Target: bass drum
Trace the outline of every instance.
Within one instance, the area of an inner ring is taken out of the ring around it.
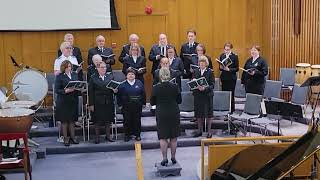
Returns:
[[[297,64],[296,65],[296,73],[295,77],[296,83],[301,84],[311,76],[311,65],[307,63],[299,63]]]
[[[36,105],[40,103],[46,96],[48,91],[48,83],[46,79],[44,74],[38,71],[31,69],[24,69],[22,70],[17,72],[13,78],[12,83],[12,88],[17,99],[17,100],[22,101],[32,101],[36,104],[33,105]]]

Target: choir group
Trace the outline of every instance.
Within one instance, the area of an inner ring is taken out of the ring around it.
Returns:
[[[110,88],[109,84],[113,79],[112,67],[115,63],[115,56],[112,49],[105,46],[105,38],[100,35],[96,37],[96,47],[89,49],[88,56],[87,80],[89,84],[89,108],[92,113],[92,120],[95,126],[95,143],[100,143],[100,129],[102,125],[106,130],[105,140],[109,142],[115,141],[110,137],[110,123],[114,120],[115,112],[115,100],[120,108],[124,118],[124,141],[129,141],[133,137],[140,142],[142,108],[146,103],[144,76],[149,70],[153,77],[153,83],[150,104],[156,106],[156,118],[161,149],[163,156],[162,166],[168,164],[167,151],[169,144],[171,148],[171,162],[176,163],[175,155],[178,137],[180,132],[180,113],[178,104],[181,104],[181,79],[202,79],[206,82],[193,88],[195,118],[198,124],[198,132],[193,136],[197,137],[202,135],[204,120],[207,119],[207,138],[212,137],[211,122],[213,115],[213,105],[212,99],[215,80],[212,59],[206,53],[206,49],[203,44],[196,42],[196,31],[190,29],[187,33],[188,42],[182,44],[179,57],[174,45],[168,43],[166,34],[159,34],[159,42],[152,46],[148,58],[152,63],[152,69],[147,69],[145,48],[138,43],[139,37],[135,34],[129,35],[129,43],[123,46],[121,53],[118,59],[123,65],[122,71],[127,78],[116,88]],[[83,80],[82,58],[81,50],[73,45],[74,38],[72,34],[66,34],[58,52],[58,56],[54,64],[54,71],[56,76],[54,89],[57,95],[56,102],[56,119],[62,123],[62,130],[65,146],[79,143],[75,137],[74,123],[77,119],[78,96],[82,93],[73,88],[66,88],[69,81]],[[245,87],[246,93],[263,94],[265,81],[265,77],[268,73],[268,67],[266,61],[260,55],[260,47],[255,45],[250,48],[250,57],[244,65],[241,82]],[[229,41],[224,46],[224,51],[215,61],[219,63],[220,77],[223,91],[232,91],[232,111],[234,111],[234,93],[239,67],[239,59],[237,54],[232,52],[233,46]]]

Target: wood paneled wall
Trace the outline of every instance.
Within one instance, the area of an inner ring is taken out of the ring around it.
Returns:
[[[193,28],[197,30],[197,40],[205,45],[208,53],[214,60],[223,50],[223,44],[227,41],[231,41],[234,45],[234,51],[238,53],[240,58],[240,65],[242,66],[249,55],[248,50],[254,44],[262,45],[263,55],[269,59],[271,46],[271,0],[200,0],[198,1],[190,0],[119,0],[114,2],[116,3],[117,15],[121,30],[109,30],[71,31],[75,36],[75,45],[81,48],[83,54],[83,58],[87,61],[87,50],[95,45],[95,37],[99,34],[106,36],[106,43],[108,47],[113,43],[118,44],[114,50],[118,56],[123,44],[127,43],[128,35],[132,33],[137,33],[140,37],[140,44],[144,45],[148,54],[152,44],[157,43],[159,33],[163,32],[167,34],[170,43],[175,44],[179,53],[181,45],[186,41],[186,29]],[[10,86],[11,79],[17,70],[12,66],[9,55],[15,56],[18,61],[33,67],[41,69],[48,72],[52,72],[54,60],[55,60],[58,48],[63,39],[63,35],[70,31],[55,31],[51,32],[0,32],[0,85]],[[151,63],[148,62],[147,86],[151,86]],[[144,8],[150,4],[153,8],[153,13],[149,15],[144,14]],[[122,65],[118,62],[113,69],[120,69]],[[217,67],[217,63],[213,62],[215,67],[216,75],[218,75]]]
[[[320,64],[320,0],[301,0],[301,24],[300,35],[294,35],[294,0],[272,0],[272,36],[271,38],[272,42],[271,55],[272,53],[271,64],[271,77],[277,79],[279,76],[279,67],[295,67],[296,63],[301,63]]]

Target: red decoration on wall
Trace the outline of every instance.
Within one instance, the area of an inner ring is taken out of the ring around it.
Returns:
[[[148,14],[152,14],[153,9],[152,8],[150,5],[148,6],[146,6],[145,9],[145,13]]]

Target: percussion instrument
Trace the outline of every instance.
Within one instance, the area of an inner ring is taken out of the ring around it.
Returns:
[[[301,84],[311,76],[311,65],[307,63],[299,63],[297,64],[296,65],[296,72],[295,77],[296,83]]]
[[[26,108],[28,109],[32,107],[36,104],[34,101],[10,101],[6,102],[1,105],[2,107],[2,108],[6,109],[7,108]]]
[[[12,109],[0,109],[0,133],[24,133],[29,131],[31,127],[32,123],[32,116],[31,116],[34,112],[34,111],[30,109],[18,108],[14,108]]]
[[[311,76],[320,76],[320,65],[312,65],[311,68]],[[312,93],[319,93],[320,91],[320,86],[313,86],[312,89]],[[316,94],[315,97],[313,98],[316,98]]]
[[[17,99],[17,100],[22,101],[32,101],[35,103],[34,106],[38,104],[44,99],[47,94],[48,90],[48,83],[43,73],[33,69],[25,69],[18,71],[13,78],[12,83],[12,88]]]

